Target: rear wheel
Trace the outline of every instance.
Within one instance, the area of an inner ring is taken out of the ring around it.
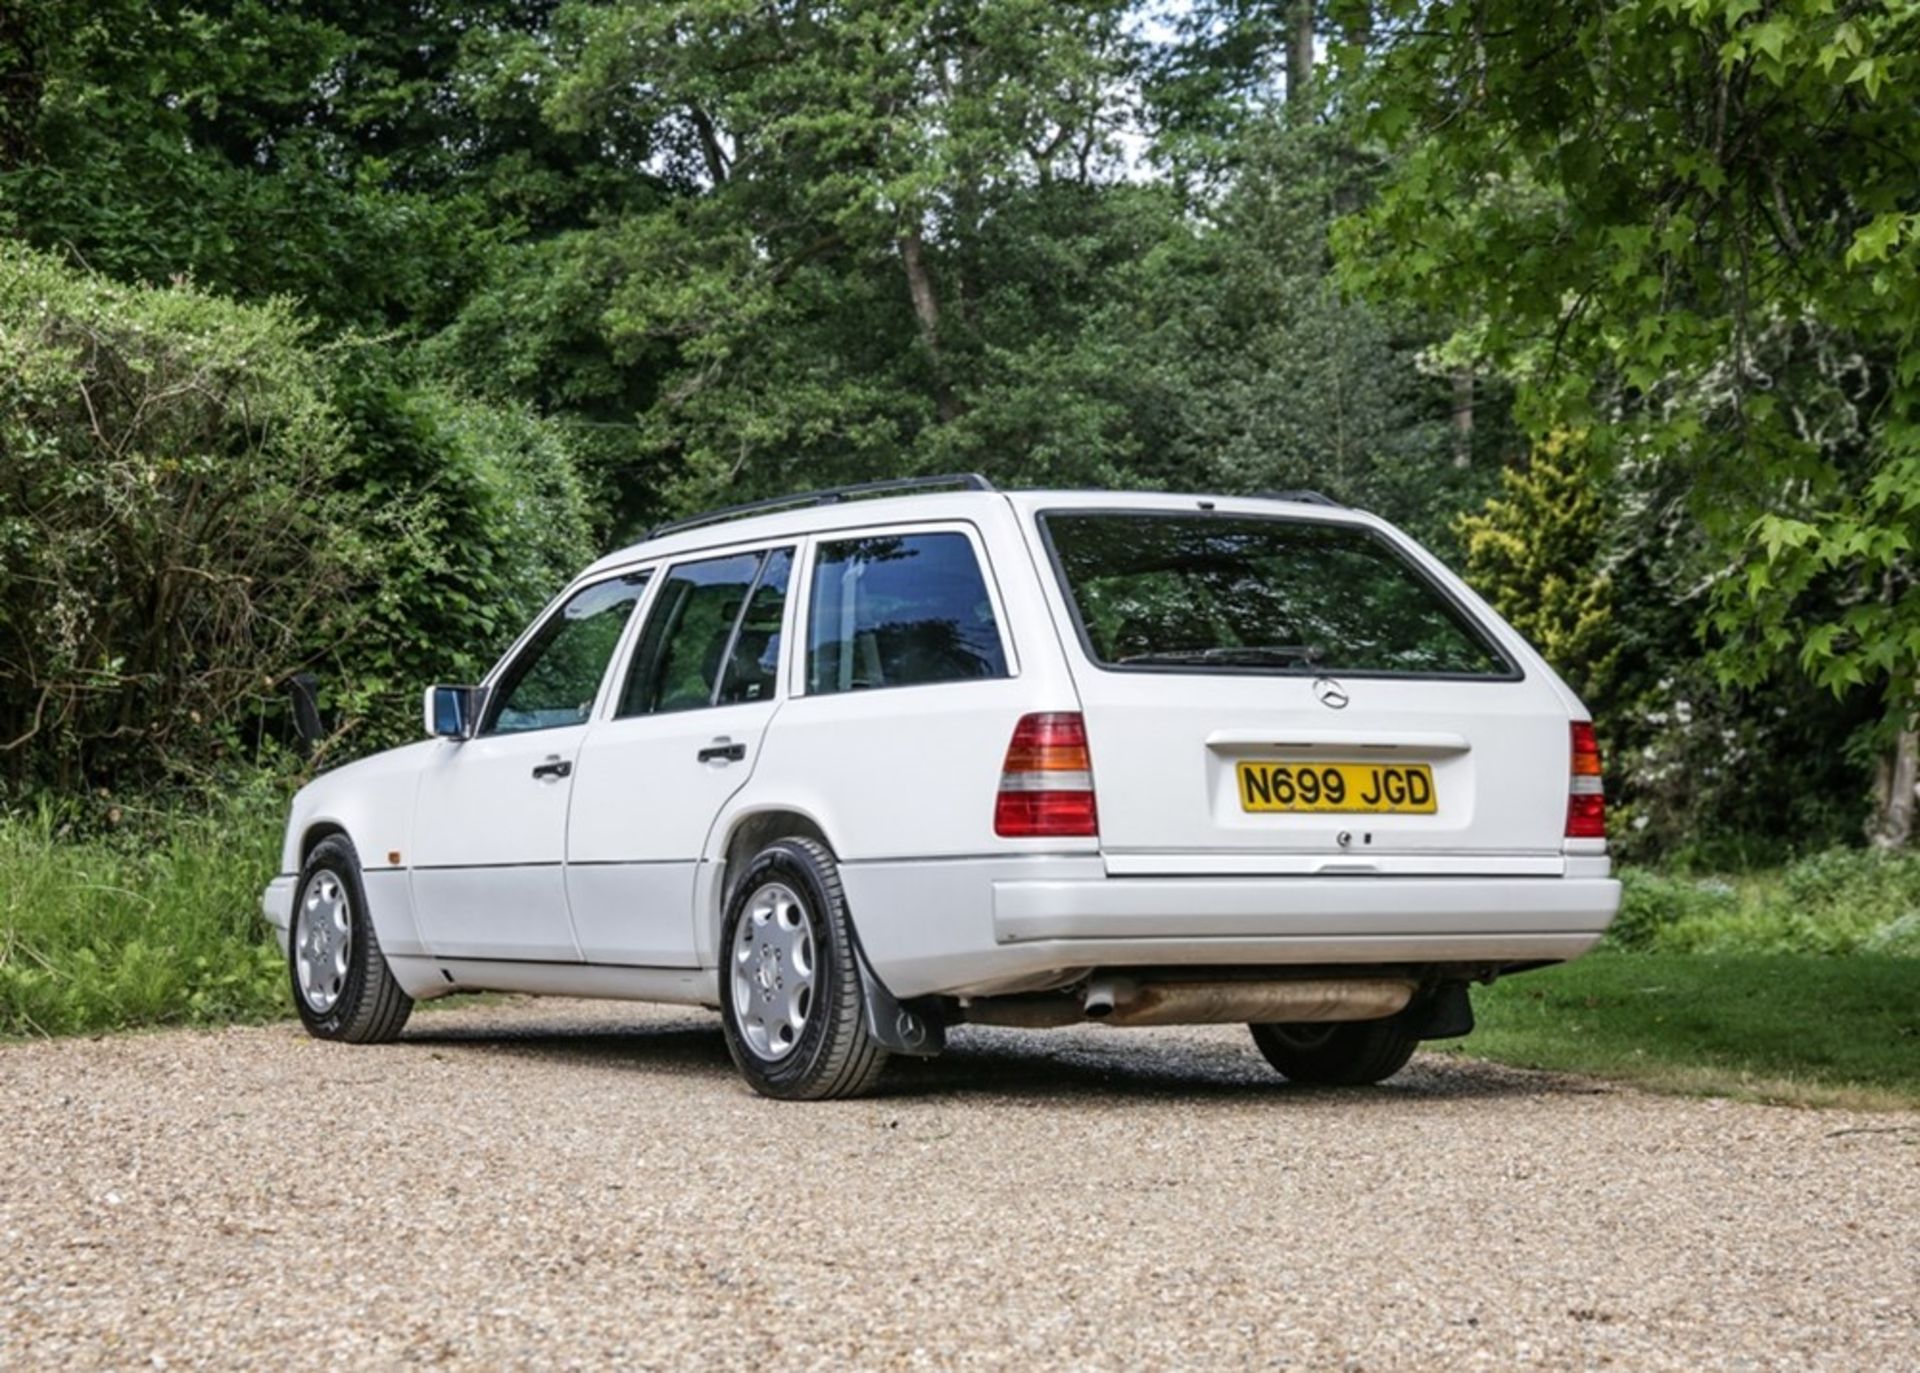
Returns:
[[[1419,1041],[1398,1016],[1380,1020],[1326,1023],[1254,1024],[1249,1027],[1256,1045],[1271,1065],[1288,1079],[1313,1085],[1350,1086],[1377,1083],[1394,1075],[1408,1062]]]
[[[316,845],[301,872],[289,935],[288,964],[295,1006],[306,1029],[317,1038],[358,1043],[389,1042],[397,1037],[408,1019],[414,1002],[395,981],[384,958],[369,914],[356,853],[347,838],[337,834]]]
[[[876,1084],[888,1054],[867,1031],[848,909],[831,854],[815,841],[795,838],[776,841],[755,855],[734,885],[722,930],[723,965],[719,982],[726,1041],[735,1064],[755,1091],[773,1098],[814,1100],[862,1095]]]

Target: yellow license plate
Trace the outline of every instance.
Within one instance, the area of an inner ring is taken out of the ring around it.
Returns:
[[[1237,782],[1241,806],[1245,812],[1311,812],[1433,814],[1438,810],[1430,765],[1327,762],[1241,762],[1237,763]]]

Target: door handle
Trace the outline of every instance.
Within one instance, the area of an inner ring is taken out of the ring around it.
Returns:
[[[702,763],[714,761],[734,762],[744,760],[746,753],[746,747],[744,743],[733,742],[723,737],[715,740],[708,746],[702,748],[698,751],[697,758]]]
[[[571,761],[563,760],[557,757],[550,757],[544,762],[533,766],[531,775],[534,779],[545,781],[562,779],[570,776],[572,765]]]

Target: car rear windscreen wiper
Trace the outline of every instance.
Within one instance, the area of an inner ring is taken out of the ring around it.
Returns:
[[[1322,649],[1313,645],[1240,645],[1188,650],[1166,650],[1129,655],[1118,660],[1122,664],[1137,665],[1211,663],[1230,665],[1261,666],[1313,665],[1322,655]]]

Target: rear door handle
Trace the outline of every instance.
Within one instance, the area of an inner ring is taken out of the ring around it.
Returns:
[[[562,779],[571,775],[572,762],[555,757],[550,757],[544,762],[533,766],[531,775],[535,779],[544,781]]]
[[[740,743],[721,738],[698,751],[697,757],[699,762],[723,761],[730,762],[743,761],[746,755],[746,747],[744,743]]]

